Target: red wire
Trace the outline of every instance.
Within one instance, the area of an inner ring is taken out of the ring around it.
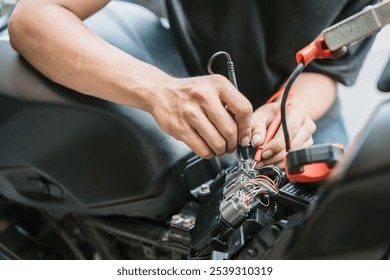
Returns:
[[[258,146],[255,154],[254,159],[255,162],[259,162],[261,161],[263,149],[266,144],[273,138],[279,128],[279,127],[281,123],[281,113],[282,112],[278,111],[273,120],[267,129],[267,132],[264,141],[262,145]],[[274,94],[267,100],[266,104],[268,104],[274,101],[278,96],[282,95],[286,87],[282,87]],[[292,89],[289,94],[288,102],[290,101],[292,94]]]
[[[266,102],[266,104],[272,103],[274,100],[284,92],[285,87],[283,87],[281,88],[269,98]]]

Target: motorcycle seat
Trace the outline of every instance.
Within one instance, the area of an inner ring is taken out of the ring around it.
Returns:
[[[154,218],[168,215],[177,209],[186,201],[189,191],[182,183],[179,172],[174,171],[184,160],[193,155],[188,147],[162,131],[151,116],[146,112],[83,95],[49,81],[34,69],[13,50],[9,42],[2,40],[0,46],[0,183],[3,192],[14,200],[37,207],[43,202],[22,194],[18,189],[22,186],[35,185],[28,181],[32,178],[39,178],[63,192],[62,208],[53,206],[52,211],[60,211],[59,215],[71,212],[84,213],[113,214],[117,213],[135,216]],[[179,77],[188,76],[187,71],[170,31],[155,14],[140,6],[120,1],[111,1],[106,7],[86,20],[85,24],[110,43],[141,60],[150,63],[172,75]],[[50,210],[50,201],[41,206]]]

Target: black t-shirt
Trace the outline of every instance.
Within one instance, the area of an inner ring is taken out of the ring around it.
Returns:
[[[268,0],[172,0],[175,16],[170,19],[174,29],[183,29],[187,32],[178,32],[180,39],[187,49],[193,50],[187,57],[192,56],[192,63],[198,62],[199,67],[192,71],[194,75],[206,74],[206,65],[211,55],[220,50],[227,51],[232,57],[236,71],[238,86],[240,90],[252,103],[255,108],[263,104],[286,80],[296,65],[295,54],[301,49],[315,39],[322,30],[361,10],[366,6],[378,2],[377,0]],[[366,55],[373,41],[372,37],[348,48],[348,53],[338,60],[318,60],[311,63],[304,71],[323,73],[346,85],[353,84]],[[215,73],[226,74],[226,63],[221,57],[212,68]]]

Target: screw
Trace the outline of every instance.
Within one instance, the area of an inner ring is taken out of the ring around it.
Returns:
[[[176,220],[180,219],[180,215],[177,214],[172,216],[172,220]]]
[[[250,258],[254,258],[257,257],[258,253],[256,249],[251,247],[252,248],[248,248],[247,253],[247,254]]]
[[[189,229],[193,224],[193,220],[189,218],[186,218],[183,223],[183,227],[187,229]]]
[[[171,219],[171,224],[177,225],[178,224],[181,222],[181,216],[177,214],[175,215],[173,215]]]
[[[210,193],[209,185],[205,183],[206,184],[202,184],[199,191],[199,194],[204,195],[206,195]]]

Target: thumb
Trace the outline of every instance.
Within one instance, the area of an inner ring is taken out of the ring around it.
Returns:
[[[265,136],[266,132],[266,126],[265,122],[261,121],[263,122],[258,122],[254,124],[254,131],[252,132],[251,143],[254,148],[255,148],[263,143],[264,141]]]
[[[257,109],[253,114],[254,127],[254,131],[252,132],[251,143],[254,148],[255,148],[263,144],[266,136],[267,127],[269,126],[275,116],[275,114],[278,110],[278,106],[277,104],[269,103],[271,104],[266,104]]]

